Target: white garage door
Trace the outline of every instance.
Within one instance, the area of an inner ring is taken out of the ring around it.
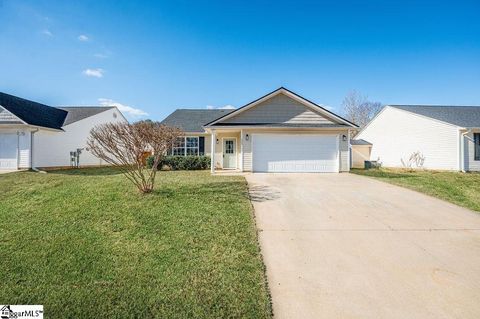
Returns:
[[[338,135],[303,135],[281,134],[256,134],[252,136],[253,150],[253,171],[260,172],[339,172],[338,143]]]
[[[8,133],[8,134],[4,133],[0,133],[0,169],[17,169],[17,135]]]

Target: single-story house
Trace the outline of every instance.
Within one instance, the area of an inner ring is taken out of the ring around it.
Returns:
[[[259,172],[342,172],[350,170],[350,131],[356,130],[358,126],[321,106],[285,88],[281,87],[235,110],[177,109],[164,120],[162,124],[179,127],[186,134],[172,149],[173,155],[211,155],[212,173],[217,169]]]
[[[384,167],[405,167],[413,153],[419,153],[423,159],[423,168],[437,170],[466,171],[480,171],[480,106],[435,106],[413,105],[391,105],[385,107],[360,131],[354,140],[363,140],[371,144],[370,160],[379,160]],[[355,150],[358,146],[352,145]]]
[[[97,125],[109,122],[127,121],[121,112],[115,107],[53,107],[0,92],[0,170],[10,170],[36,168],[69,167],[74,161],[77,166],[96,166],[106,164],[86,150],[86,143],[91,129]]]

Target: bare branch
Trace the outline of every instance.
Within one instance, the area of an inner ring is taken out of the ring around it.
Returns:
[[[91,153],[110,164],[119,168],[126,178],[136,185],[140,192],[144,193],[148,193],[153,190],[157,166],[163,156],[165,156],[177,138],[183,135],[182,131],[178,128],[162,125],[157,122],[149,121],[142,121],[133,124],[125,123],[110,123],[99,125],[92,129],[87,144]],[[147,169],[144,159],[145,153],[151,153],[154,157],[154,164],[151,169]]]
[[[379,102],[375,102],[369,101],[367,97],[363,95],[356,91],[352,91],[345,97],[342,103],[343,109],[346,119],[362,127],[368,124],[373,117],[382,109],[383,105]]]

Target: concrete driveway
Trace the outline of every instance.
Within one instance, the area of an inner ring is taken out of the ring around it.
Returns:
[[[250,174],[246,176],[255,212],[260,241],[273,301],[274,314],[276,318],[451,318],[480,318],[480,214],[419,193],[364,177],[345,173],[341,174]]]

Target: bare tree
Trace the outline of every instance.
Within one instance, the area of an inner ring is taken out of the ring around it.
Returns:
[[[90,131],[90,136],[87,143],[90,152],[94,155],[110,164],[119,168],[122,172],[138,189],[142,193],[149,193],[153,190],[157,168],[160,161],[167,153],[178,138],[184,134],[180,129],[159,124],[158,122],[146,121],[142,121],[133,124],[125,123],[108,123],[97,126]],[[144,158],[145,152],[151,152],[154,158],[152,168],[148,170]]]
[[[383,107],[381,103],[377,102],[369,101],[367,97],[363,95],[356,91],[350,91],[344,99],[342,103],[343,109],[346,119],[360,126],[360,127],[364,127]]]

